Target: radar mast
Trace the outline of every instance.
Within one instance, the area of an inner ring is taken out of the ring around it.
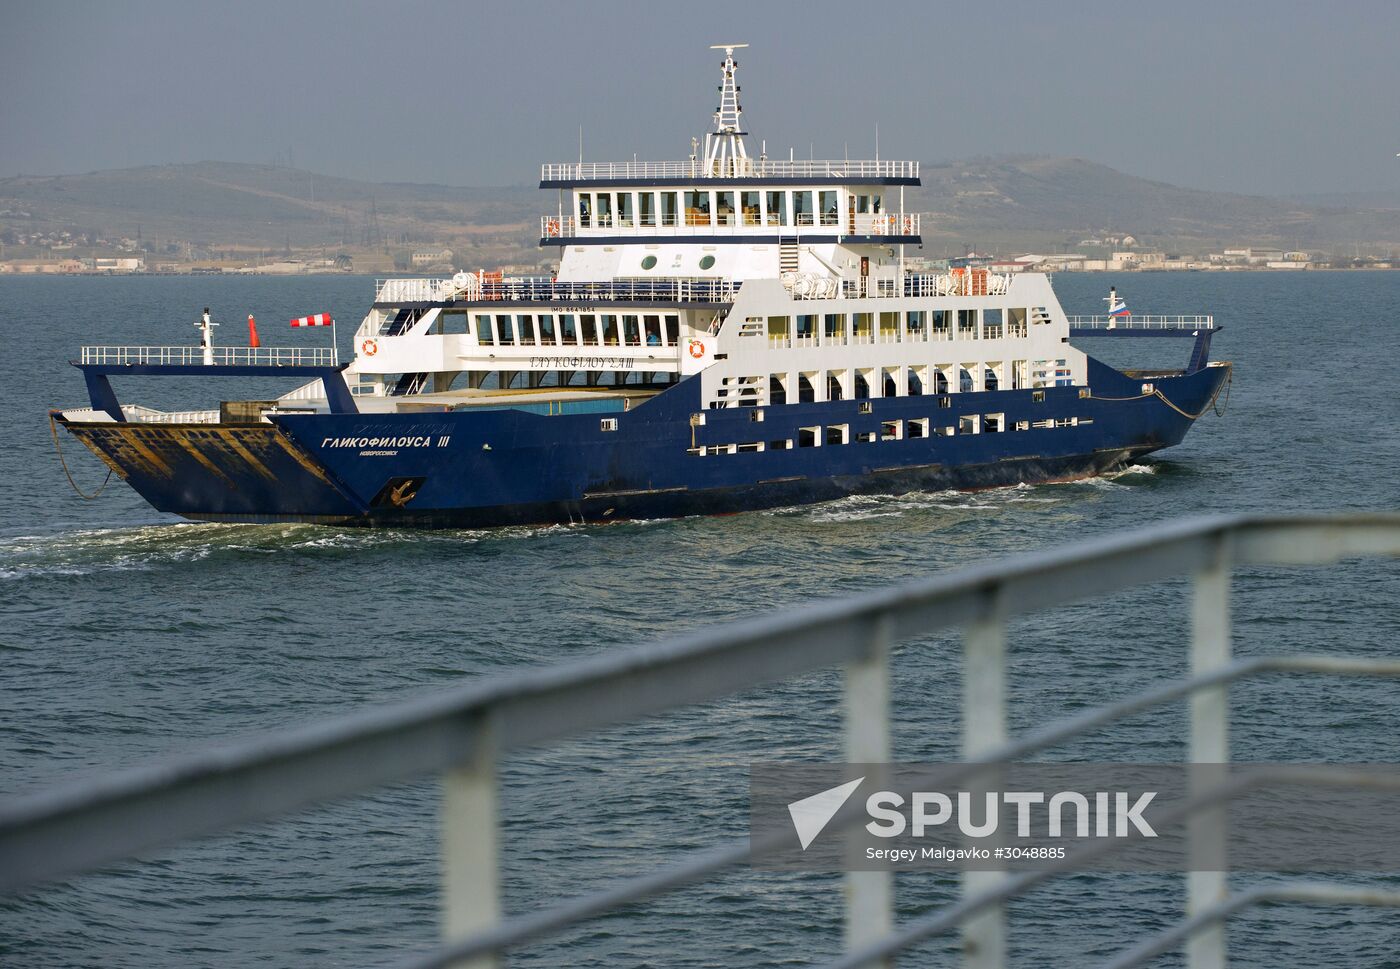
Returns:
[[[722,83],[719,88],[720,101],[714,116],[716,130],[706,134],[706,174],[710,176],[733,176],[747,173],[749,165],[743,137],[746,133],[740,129],[741,107],[738,100],[739,89],[735,80],[735,72],[738,65],[732,56],[736,49],[746,48],[748,44],[721,44],[710,47],[725,51],[725,59],[722,63]]]

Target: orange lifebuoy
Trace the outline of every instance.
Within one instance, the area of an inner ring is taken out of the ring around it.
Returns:
[[[376,339],[370,338],[363,341],[361,347],[362,353],[367,356],[372,356],[376,354],[378,350],[378,345]]]
[[[560,223],[558,219],[548,219],[546,223],[546,236],[555,237],[560,234]]]
[[[700,340],[693,339],[689,341],[688,349],[690,354],[694,358],[698,359],[703,357],[705,353],[705,344]]]

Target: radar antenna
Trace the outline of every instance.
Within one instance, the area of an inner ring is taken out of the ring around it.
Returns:
[[[732,56],[736,49],[747,48],[747,44],[712,45],[710,49],[724,50],[726,55],[722,65],[722,83],[719,88],[720,102],[714,115],[715,131],[706,134],[706,175],[731,177],[746,174],[750,165],[743,139],[746,133],[740,129],[741,107],[738,100],[739,89],[735,80],[735,71],[738,65]]]

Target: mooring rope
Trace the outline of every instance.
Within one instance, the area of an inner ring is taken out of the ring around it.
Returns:
[[[77,495],[85,500],[94,500],[99,497],[110,481],[112,474],[112,468],[108,467],[107,476],[97,490],[90,495],[84,493],[77,484],[67,464],[61,448],[61,444],[57,431],[56,419],[51,411],[49,416],[51,432],[55,448],[68,481]]]
[[[1095,399],[1116,402],[1126,402],[1156,397],[1177,413],[1193,421],[1204,415],[1206,411],[1214,409],[1216,416],[1223,417],[1228,406],[1229,398],[1229,391],[1233,378],[1233,366],[1226,363],[1227,373],[1226,379],[1215,391],[1207,405],[1194,415],[1179,407],[1154,386],[1151,392],[1131,397],[1120,398],[1095,396]],[[1217,409],[1216,404],[1222,392],[1225,392],[1225,403]]]

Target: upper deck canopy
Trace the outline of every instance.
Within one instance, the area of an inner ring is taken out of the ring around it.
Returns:
[[[711,162],[700,158],[676,161],[559,163],[542,165],[540,188],[566,188],[586,184],[602,184],[624,186],[660,186],[689,184],[699,179],[730,181],[760,181],[771,184],[816,184],[839,183],[869,185],[920,185],[919,162],[900,160],[776,160],[761,158],[729,158]]]

